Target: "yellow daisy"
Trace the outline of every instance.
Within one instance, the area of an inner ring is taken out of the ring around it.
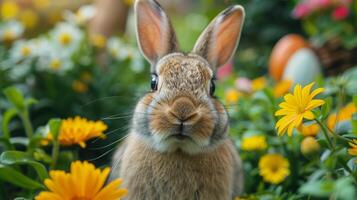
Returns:
[[[97,48],[100,48],[101,49],[105,47],[107,43],[107,40],[105,36],[100,34],[92,34],[90,37],[90,41],[93,46]]]
[[[15,1],[14,1],[7,0],[2,3],[0,11],[1,17],[2,18],[5,20],[7,20],[15,18],[19,12],[19,7]]]
[[[305,137],[301,143],[300,149],[303,155],[307,156],[311,154],[313,154],[319,151],[320,150],[320,146],[319,144],[314,137],[308,136],[309,137]]]
[[[262,76],[262,77],[257,78],[253,80],[252,79],[251,85],[252,83],[252,90],[255,91],[261,90],[265,88],[267,84],[267,82],[266,78]]]
[[[226,91],[225,94],[225,102],[228,104],[236,104],[241,96],[241,94],[238,90],[234,89],[230,89]]]
[[[59,140],[60,144],[65,145],[70,145],[77,144],[81,146],[83,149],[86,146],[85,141],[86,141],[92,138],[98,137],[105,138],[105,134],[103,132],[107,129],[107,125],[105,124],[101,121],[91,121],[77,116],[74,118],[70,118],[63,120],[59,131]],[[45,140],[49,141],[53,139],[53,137],[51,133],[50,133],[46,136]],[[46,145],[45,141],[42,144]]]
[[[313,137],[317,135],[319,130],[319,126],[316,123],[307,125],[302,124],[298,127],[297,128],[297,129],[304,137],[313,136]]]
[[[119,188],[123,180],[119,179],[114,180],[105,186],[104,185],[110,171],[109,167],[102,170],[97,168],[92,164],[86,161],[82,162],[78,161],[74,161],[71,165],[70,173],[60,170],[54,170],[50,171],[50,178],[46,179],[44,182],[49,191],[44,191],[40,192],[38,196],[35,197],[35,200],[80,200],[119,200],[127,194],[127,190]]]
[[[284,95],[289,91],[291,87],[293,82],[290,80],[283,80],[279,82],[275,85],[275,86],[273,90],[273,93],[276,98],[280,97]]]
[[[263,150],[267,148],[267,144],[266,139],[264,136],[260,136],[256,135],[257,136],[254,136],[243,138],[241,148],[246,151]]]
[[[355,103],[349,103],[338,112],[338,114],[334,113],[330,115],[329,116],[327,120],[327,124],[330,129],[334,129],[336,124],[339,122],[347,120],[349,120],[352,118],[353,114],[357,112],[357,107],[353,104]]]
[[[72,88],[75,92],[80,93],[84,93],[88,91],[88,85],[83,82],[78,80],[74,80],[72,83]]]
[[[349,142],[349,144],[351,148],[348,149],[348,152],[350,155],[357,156],[357,139],[353,139],[353,142]]]
[[[281,136],[287,131],[289,136],[293,135],[292,134],[293,128],[296,128],[300,126],[304,118],[310,120],[314,119],[314,115],[311,110],[325,103],[323,100],[317,99],[312,99],[318,94],[320,93],[325,89],[321,88],[314,90],[310,93],[310,91],[314,83],[312,83],[302,88],[301,84],[297,84],[294,89],[294,93],[285,95],[284,98],[285,101],[279,104],[280,109],[274,114],[277,116],[284,116],[277,122],[276,127],[278,130],[278,135]]]
[[[288,160],[279,154],[267,154],[260,158],[259,163],[259,174],[263,177],[264,181],[274,184],[278,184],[282,182],[290,173]]]

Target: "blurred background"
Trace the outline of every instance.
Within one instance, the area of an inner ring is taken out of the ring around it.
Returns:
[[[132,7],[135,0],[0,0],[0,91],[9,86],[16,86],[28,97],[32,97],[39,101],[31,108],[30,117],[34,127],[40,127],[46,124],[49,119],[54,117],[65,118],[79,115],[94,120],[103,120],[109,127],[106,140],[93,140],[87,143],[87,149],[79,149],[78,158],[92,161],[98,165],[108,165],[113,150],[127,132],[129,125],[133,107],[140,96],[150,89],[149,65],[140,54],[136,43]],[[234,58],[218,70],[218,95],[225,104],[236,104],[241,94],[247,94],[269,85],[274,85],[284,80],[291,82],[287,89],[298,83],[305,85],[315,80],[320,81],[327,77],[332,78],[345,73],[357,75],[353,67],[357,65],[357,2],[353,0],[197,0],[158,0],[171,18],[183,51],[190,51],[199,35],[209,22],[223,9],[233,4],[242,4],[246,11],[246,18],[240,43]],[[23,135],[20,119],[15,119],[10,125],[11,132],[15,135]],[[242,134],[251,124],[241,124],[231,129],[232,136]],[[10,106],[0,93],[0,115]],[[233,122],[240,118],[239,114],[232,112]],[[356,94],[356,86],[351,85],[350,94]],[[275,127],[272,123],[261,125]]]

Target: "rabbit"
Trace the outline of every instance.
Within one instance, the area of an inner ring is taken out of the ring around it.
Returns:
[[[189,200],[193,199],[206,200],[225,200],[232,199],[243,192],[243,178],[242,163],[233,143],[228,136],[229,122],[228,114],[224,107],[214,95],[215,87],[215,73],[218,67],[228,62],[236,50],[239,41],[245,15],[243,7],[236,5],[229,7],[219,14],[208,26],[199,37],[191,53],[181,52],[176,38],[175,32],[167,15],[158,3],[154,0],[137,0],[134,5],[137,39],[141,52],[151,65],[151,90],[139,100],[135,109],[129,134],[113,155],[112,166],[113,176],[123,178],[123,187],[128,188],[128,200]]]

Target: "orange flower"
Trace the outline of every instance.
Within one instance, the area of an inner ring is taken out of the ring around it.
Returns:
[[[338,123],[342,121],[349,120],[352,118],[353,114],[357,112],[357,108],[353,103],[349,103],[338,112],[339,113],[334,113],[330,115],[329,116],[327,120],[327,124],[330,129],[334,129],[337,123]]]

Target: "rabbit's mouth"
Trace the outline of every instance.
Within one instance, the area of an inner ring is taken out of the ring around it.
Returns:
[[[181,133],[177,133],[179,134],[173,134],[169,136],[175,138],[177,139],[180,140],[190,139],[190,137]]]

